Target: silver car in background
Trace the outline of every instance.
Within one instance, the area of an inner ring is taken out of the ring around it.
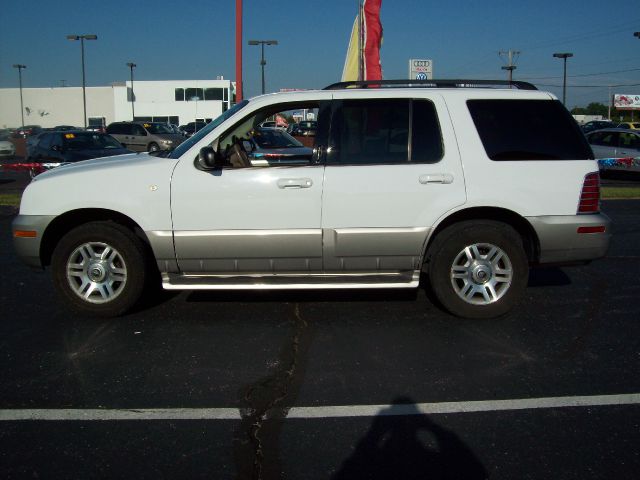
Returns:
[[[598,162],[601,172],[614,171],[640,172],[640,132],[635,130],[614,128],[606,128],[608,129],[597,130],[586,134],[587,139]]]

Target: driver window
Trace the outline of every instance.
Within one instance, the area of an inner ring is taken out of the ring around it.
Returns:
[[[293,127],[304,121],[309,124],[316,123],[319,110],[319,102],[291,102],[284,104],[272,105],[266,108],[254,112],[245,118],[220,137],[217,148],[217,154],[222,156],[227,168],[237,168],[279,166],[308,165],[313,163],[313,148],[315,144],[315,130],[307,129],[305,136],[300,138],[296,137],[297,130]]]

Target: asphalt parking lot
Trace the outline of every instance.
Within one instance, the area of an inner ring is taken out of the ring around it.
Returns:
[[[131,315],[108,321],[70,315],[56,301],[48,275],[27,270],[13,255],[10,232],[11,210],[0,211],[0,356],[2,363],[0,390],[0,476],[7,478],[278,478],[296,479],[411,478],[580,479],[635,478],[640,467],[640,322],[640,200],[604,202],[603,209],[615,222],[615,235],[608,257],[587,266],[534,270],[523,303],[507,317],[488,321],[460,320],[447,315],[431,303],[424,291],[229,293],[187,292],[156,297]]]

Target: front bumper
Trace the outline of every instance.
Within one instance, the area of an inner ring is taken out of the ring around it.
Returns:
[[[29,215],[18,215],[14,220],[12,224],[13,241],[15,250],[19,258],[28,265],[35,268],[43,268],[41,256],[41,245],[44,232],[55,216]]]
[[[540,246],[539,264],[555,264],[588,262],[605,256],[608,249],[611,237],[611,221],[604,213],[594,214],[559,216],[526,217],[537,233]],[[604,227],[604,231],[599,233],[579,233],[577,230],[582,227],[592,228]]]

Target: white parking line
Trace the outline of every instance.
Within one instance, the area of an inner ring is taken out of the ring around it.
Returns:
[[[287,418],[304,419],[342,417],[403,416],[409,415],[484,412],[494,412],[516,410],[629,405],[640,405],[640,393],[611,395],[551,397],[480,401],[377,405],[294,407],[288,410]],[[157,420],[241,420],[241,415],[238,409],[232,408],[174,408],[150,409],[0,409],[0,421],[110,421]]]

